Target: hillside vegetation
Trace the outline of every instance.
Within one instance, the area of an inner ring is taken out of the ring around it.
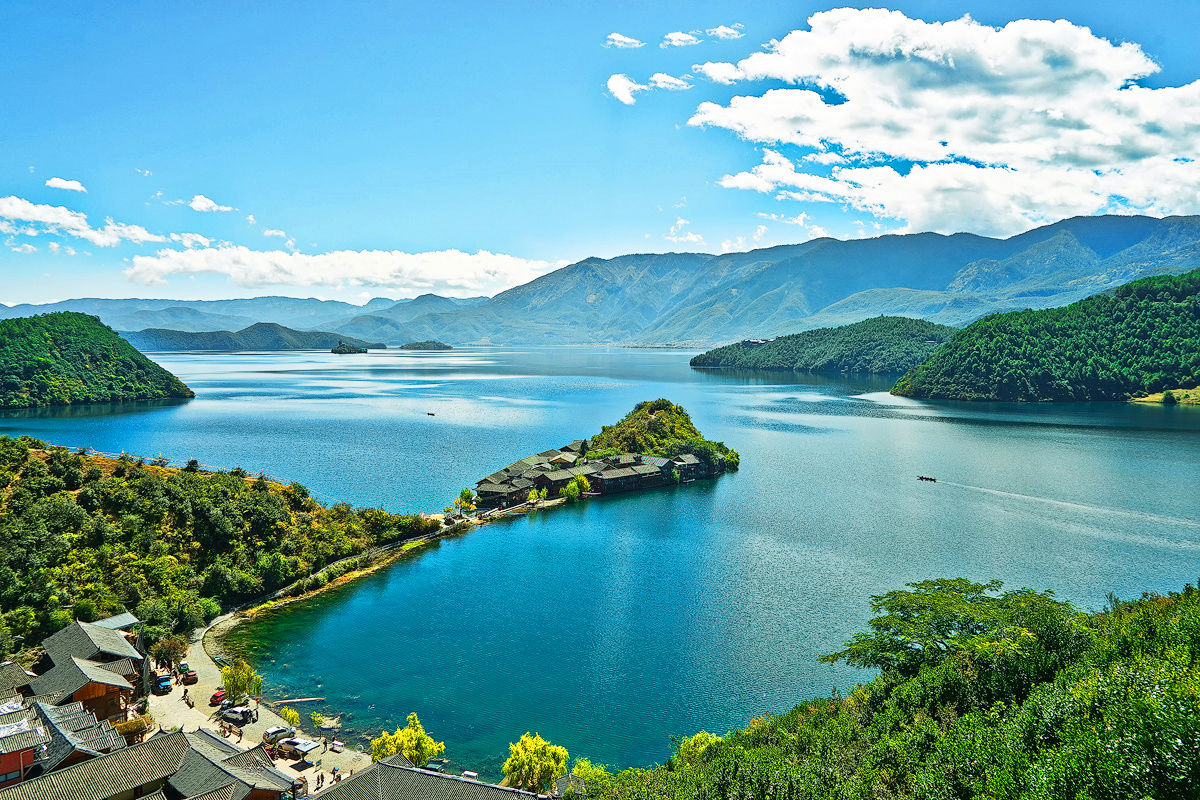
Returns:
[[[704,438],[695,426],[686,410],[666,399],[639,402],[631,412],[614,425],[602,427],[601,432],[589,439],[587,455],[591,459],[624,453],[637,453],[669,458],[683,454],[693,454],[716,470],[737,469],[739,465],[738,453],[719,442],[710,441]]]
[[[844,326],[811,330],[761,343],[745,341],[714,349],[694,357],[689,364],[694,367],[866,373],[904,373],[926,360],[942,344],[956,333],[957,329],[917,319],[882,316]]]
[[[285,486],[240,471],[205,473],[193,463],[181,469],[70,452],[33,439],[0,437],[0,654],[13,648],[13,636],[24,636],[23,645],[33,645],[74,618],[87,620],[128,610],[149,623],[150,639],[193,629],[215,616],[222,607],[269,592],[316,573],[325,565],[383,543],[430,533],[441,526],[437,521],[374,510],[354,510],[345,505],[321,506],[298,483]]]
[[[278,324],[265,322],[254,324],[237,331],[217,331],[197,332],[151,328],[122,335],[137,348],[148,351],[163,350],[266,351],[331,349],[341,342],[362,349],[369,348],[384,349],[387,345],[377,342],[368,342],[344,335],[320,331],[301,331]]]
[[[73,312],[60,312],[0,321],[0,407],[16,408],[153,399],[194,397],[194,393],[175,376],[148,359],[95,317]]]
[[[719,737],[704,732],[680,741],[672,758],[662,767],[626,770],[615,776],[584,761],[576,773],[587,776],[587,797],[602,800],[884,800],[1035,800],[1200,797],[1200,592],[1189,585],[1182,593],[1111,602],[1103,612],[1087,615],[1047,594],[1025,589],[1001,593],[999,583],[981,584],[952,579],[926,581],[873,598],[871,627],[829,658],[881,670],[877,678],[846,694],[803,702],[787,714],[755,718],[747,728]]]
[[[447,351],[453,349],[451,345],[435,340],[428,340],[417,342],[410,342],[402,345],[399,349],[408,350],[433,351]]]
[[[1174,387],[1200,385],[1200,269],[1182,275],[1145,278],[1062,308],[994,315],[973,323],[897,383],[892,393],[913,397],[982,400],[1088,400],[1121,399]]]

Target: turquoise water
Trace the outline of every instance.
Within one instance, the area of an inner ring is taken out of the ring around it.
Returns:
[[[622,767],[664,760],[673,735],[744,725],[752,716],[851,684],[864,674],[815,660],[864,625],[870,595],[922,578],[956,575],[1055,590],[1062,597],[1095,609],[1109,591],[1124,596],[1179,588],[1200,574],[1200,409],[1106,404],[1042,405],[924,403],[889,397],[887,380],[723,374],[690,370],[687,352],[649,350],[546,348],[336,356],[320,353],[155,356],[196,390],[199,398],[185,404],[3,414],[0,430],[113,452],[160,453],[299,480],[321,497],[398,510],[437,510],[464,486],[519,457],[581,437],[622,416],[637,401],[664,396],[686,406],[703,432],[741,451],[743,470],[713,481],[602,500],[493,525],[436,545],[364,580],[237,629],[235,642],[255,658],[276,696],[325,696],[322,712],[339,715],[355,737],[397,725],[414,710],[456,763],[495,776],[511,741],[531,729],[579,754]],[[937,484],[918,483],[917,474],[938,476]]]

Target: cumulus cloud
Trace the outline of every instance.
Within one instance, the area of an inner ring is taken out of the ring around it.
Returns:
[[[623,104],[631,105],[636,102],[634,93],[647,91],[651,87],[639,84],[624,74],[612,74],[607,81],[607,88],[610,94]]]
[[[700,44],[702,40],[695,34],[699,32],[688,33],[676,31],[665,34],[663,39],[659,46],[662,48],[690,46]]]
[[[36,252],[37,248],[30,243],[15,244],[11,241],[7,243],[12,251],[17,253],[26,254]]]
[[[183,244],[185,248],[208,247],[213,241],[209,238],[197,233],[170,233],[170,240]]]
[[[675,91],[687,90],[694,86],[684,78],[679,78],[660,72],[652,75],[649,82],[651,87]]]
[[[166,241],[166,237],[151,233],[141,226],[115,222],[109,217],[103,227],[95,228],[90,225],[85,214],[62,207],[45,204],[36,204],[16,196],[0,197],[0,221],[29,223],[18,232],[27,235],[36,235],[43,233],[72,236],[83,239],[98,247],[111,247],[125,241],[137,244]]]
[[[248,214],[246,218],[247,223],[251,225],[257,224],[257,220],[253,214]]]
[[[201,194],[195,194],[191,200],[186,203],[192,209],[199,212],[225,212],[232,211],[234,207],[228,206],[220,205],[211,199]]]
[[[270,237],[287,238],[287,235],[285,231],[277,229],[264,229],[262,233],[265,237]]]
[[[808,30],[797,30],[737,63],[711,62],[694,66],[692,71],[720,84],[773,79],[788,86],[700,105],[688,124],[726,129],[747,140],[766,145],[761,165],[721,178],[721,185],[794,199],[842,204],[881,218],[901,220],[913,229],[1009,234],[1066,216],[1110,212],[1163,214],[1200,212],[1200,198],[1194,188],[1200,178],[1200,81],[1154,89],[1137,83],[1160,69],[1135,42],[1115,44],[1070,21],[1017,20],[997,29],[968,18],[933,24],[889,10],[840,8],[812,15]],[[798,158],[782,155],[787,146],[809,151]]]
[[[77,180],[64,179],[60,177],[52,177],[45,181],[45,187],[55,188],[73,191],[86,193],[87,189]]]
[[[692,223],[688,220],[678,216],[676,221],[670,228],[668,233],[664,235],[664,239],[677,243],[704,244],[703,236],[693,231],[685,230]]]
[[[745,26],[741,23],[736,23],[731,26],[721,25],[715,28],[709,29],[706,32],[709,37],[715,39],[728,40],[741,38],[745,35],[742,30]]]
[[[450,250],[416,253],[397,251],[339,251],[311,254],[279,250],[265,251],[230,244],[189,250],[161,249],[151,256],[135,256],[125,275],[132,280],[149,285],[164,284],[171,275],[223,274],[238,285],[249,287],[272,285],[297,286],[358,286],[381,287],[407,292],[432,292],[454,296],[490,295],[507,288],[527,282],[562,265],[481,250],[475,253]]]
[[[625,49],[638,48],[644,46],[645,42],[615,32],[609,34],[603,46],[610,48],[618,48]]]

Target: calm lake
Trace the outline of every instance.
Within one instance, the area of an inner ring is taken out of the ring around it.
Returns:
[[[415,710],[455,764],[497,777],[508,744],[530,729],[580,755],[621,767],[665,760],[673,735],[726,730],[867,676],[816,661],[864,625],[871,595],[928,577],[962,576],[1054,591],[1085,608],[1099,608],[1108,592],[1123,596],[1176,589],[1200,577],[1200,409],[1115,404],[1019,405],[916,402],[887,396],[890,380],[694,371],[687,352],[611,348],[493,349],[431,353],[382,352],[341,357],[325,353],[159,354],[152,356],[198,392],[192,402],[2,414],[0,433],[33,435],[70,446],[185,458],[300,481],[319,498],[410,511],[438,511],[463,487],[518,458],[589,435],[646,399],[666,397],[687,407],[702,432],[741,451],[742,471],[711,481],[600,500],[489,526],[438,544],[362,581],[238,628],[231,641],[255,660],[273,696],[324,696],[327,702],[302,708],[341,715],[350,740],[401,724]]]

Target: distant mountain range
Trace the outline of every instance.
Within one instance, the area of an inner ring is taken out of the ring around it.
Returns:
[[[132,332],[121,332],[123,337],[140,351],[197,350],[236,351],[264,351],[330,349],[342,343],[358,348],[385,348],[385,343],[368,342],[341,334],[319,331],[300,331],[275,323],[256,323],[241,330],[197,332],[154,328]]]
[[[647,344],[711,344],[746,338],[765,338],[887,315],[917,317],[947,325],[964,325],[991,312],[1060,306],[1144,276],[1182,273],[1200,264],[1200,217],[1097,216],[1073,218],[1002,240],[968,234],[945,235],[926,233],[844,241],[824,238],[803,243],[721,255],[690,253],[649,254],[584,259],[490,298],[457,299],[428,295],[400,302],[377,298],[362,306],[334,301],[272,297],[220,301],[74,300],[40,306],[0,307],[0,317],[24,316],[45,311],[74,310],[97,315],[120,330],[139,330],[150,326],[186,330],[231,330],[256,322],[274,322],[390,344],[433,339],[454,343],[541,344],[614,343]]]

